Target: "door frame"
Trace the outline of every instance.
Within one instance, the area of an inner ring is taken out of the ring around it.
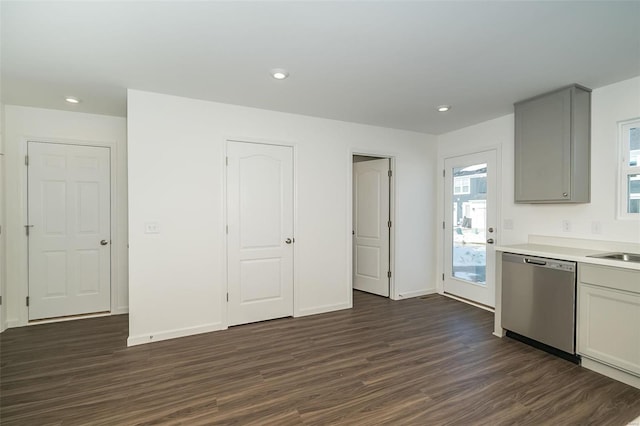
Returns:
[[[228,236],[226,229],[228,222],[227,160],[229,142],[249,143],[254,144],[289,147],[292,149],[293,173],[293,192],[292,196],[293,204],[293,210],[292,214],[293,222],[293,231],[294,239],[297,232],[297,221],[298,209],[297,192],[298,180],[297,175],[298,171],[297,167],[298,159],[297,143],[293,142],[279,141],[246,137],[236,137],[228,136],[224,137],[223,152],[221,162],[222,206],[222,214],[221,233],[224,237],[222,240],[223,247],[221,251],[222,255],[222,282],[225,283],[224,289],[228,294]],[[296,243],[292,246],[293,252],[293,317],[301,316],[299,309],[299,294],[296,287],[298,281],[298,269],[296,266],[296,260],[298,256]],[[226,330],[229,326],[229,313],[226,295],[221,294],[220,298],[222,317],[224,322],[222,327]]]
[[[356,155],[385,158],[390,160],[390,168],[392,172],[392,176],[389,195],[390,215],[389,219],[392,223],[389,242],[389,266],[391,273],[391,277],[389,281],[389,298],[393,300],[402,300],[403,298],[396,290],[396,285],[395,281],[396,273],[396,263],[395,259],[396,245],[396,230],[399,225],[396,220],[396,213],[398,209],[397,190],[397,153],[393,152],[373,150],[369,149],[352,149],[349,154],[348,161],[347,198],[347,234],[349,237],[347,246],[349,294],[350,307],[353,307],[353,240],[352,236],[353,224],[353,156]]]
[[[110,312],[105,314],[93,314],[32,321],[28,321],[28,307],[20,302],[19,317],[17,323],[7,324],[11,327],[57,322],[62,322],[76,319],[105,316],[127,313],[129,309],[121,309],[115,306],[115,301],[119,300],[118,286],[115,282],[120,268],[118,260],[122,242],[118,234],[117,219],[119,210],[117,185],[118,155],[118,149],[116,141],[98,141],[63,139],[40,137],[25,137],[22,141],[19,161],[24,165],[24,159],[27,154],[29,142],[108,148],[109,149],[110,171],[110,235],[111,243],[109,248],[111,261],[110,272]],[[20,291],[18,300],[25,301],[29,291],[29,265],[28,238],[22,227],[18,232],[22,233],[21,241],[23,245],[19,249],[24,256],[21,266],[19,287]],[[21,200],[19,216],[24,225],[28,224],[28,169],[25,165],[21,174],[20,190]]]
[[[437,210],[437,238],[439,249],[437,252],[438,257],[437,261],[436,290],[438,294],[445,295],[444,290],[445,258],[444,254],[445,248],[445,239],[447,236],[443,228],[446,207],[445,202],[445,179],[442,172],[445,170],[445,161],[452,158],[463,156],[495,151],[496,159],[496,222],[495,226],[496,230],[496,234],[495,238],[501,239],[503,234],[502,219],[502,170],[503,166],[502,159],[502,145],[488,145],[472,149],[458,150],[446,153],[444,156],[439,156],[438,161],[438,174],[440,183],[437,187],[439,206]],[[457,299],[469,304],[473,304],[473,302],[461,299]],[[497,269],[494,275],[496,281],[499,276]],[[497,293],[495,299],[498,306],[498,296]],[[480,307],[484,309],[483,305],[473,305]],[[494,284],[494,288],[498,289],[496,283]],[[494,245],[501,245],[499,242]]]

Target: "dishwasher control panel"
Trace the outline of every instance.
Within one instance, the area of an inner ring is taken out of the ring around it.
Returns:
[[[551,268],[565,271],[569,272],[573,272],[575,269],[575,265],[555,262],[548,262],[547,265]]]
[[[558,259],[552,259],[537,257],[517,255],[512,254],[508,253],[504,253],[503,259],[508,259],[509,261],[520,260],[524,263],[534,266],[552,269],[569,272],[574,272],[576,267],[576,263],[574,262],[557,260]]]

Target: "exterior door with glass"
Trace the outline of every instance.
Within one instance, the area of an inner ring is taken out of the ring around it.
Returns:
[[[444,198],[444,292],[490,307],[495,307],[495,252],[497,215],[496,188],[496,151],[492,150],[445,159],[444,179],[445,183]]]

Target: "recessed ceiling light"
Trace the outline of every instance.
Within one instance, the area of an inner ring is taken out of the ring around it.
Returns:
[[[77,98],[72,96],[67,96],[66,98],[65,96],[65,101],[69,103],[76,104],[80,103],[80,99]]]
[[[441,105],[437,107],[437,111],[440,112],[446,112],[450,110],[451,108],[451,106],[447,105]]]
[[[273,78],[280,80],[286,79],[289,75],[289,72],[284,69],[278,68],[276,69],[272,69],[271,72]]]

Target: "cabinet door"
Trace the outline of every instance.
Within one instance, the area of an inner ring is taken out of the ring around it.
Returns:
[[[571,180],[571,89],[567,89],[515,104],[515,202],[559,202],[570,198]]]
[[[578,353],[586,357],[594,359],[640,376],[640,294],[626,292],[588,285],[580,283],[578,301],[579,318],[578,323]]]

